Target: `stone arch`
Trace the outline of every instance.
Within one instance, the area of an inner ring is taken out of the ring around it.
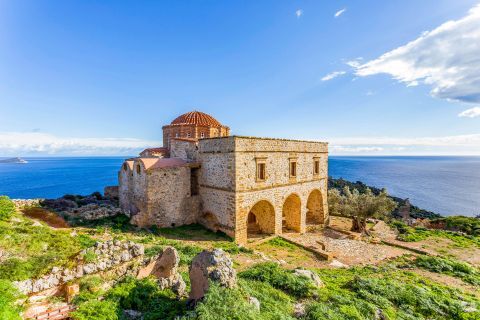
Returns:
[[[261,200],[254,205],[249,212],[247,218],[247,234],[271,234],[275,233],[275,211],[273,205],[269,201],[265,200]]]
[[[321,224],[325,223],[325,214],[323,208],[323,197],[321,191],[317,189],[313,189],[310,193],[308,197],[307,204],[307,211],[306,218],[307,224]]]
[[[297,232],[301,232],[301,202],[300,198],[297,194],[293,193],[286,198],[282,210],[282,225],[283,229],[287,229],[292,230]]]

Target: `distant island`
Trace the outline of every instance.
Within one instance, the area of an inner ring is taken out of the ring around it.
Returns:
[[[25,164],[29,162],[21,158],[17,157],[14,158],[2,159],[0,159],[0,163],[12,163]]]

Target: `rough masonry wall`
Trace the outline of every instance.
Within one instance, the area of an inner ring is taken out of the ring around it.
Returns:
[[[176,139],[172,139],[171,141],[170,148],[170,156],[173,158],[180,158],[184,160],[191,161],[195,161],[197,158],[198,152],[197,143],[190,141],[180,140]]]
[[[145,216],[149,221],[143,221],[142,225],[156,225],[160,227],[168,227],[189,224],[196,222],[200,206],[200,201],[199,196],[190,197],[190,167],[186,166],[181,166],[147,171],[147,213]]]
[[[247,239],[247,220],[248,214],[257,202],[264,200],[269,202],[275,208],[274,221],[267,222],[276,235],[282,233],[282,216],[286,199],[293,194],[297,195],[300,199],[300,217],[287,216],[288,221],[285,226],[291,228],[300,221],[300,225],[297,231],[306,232],[307,199],[313,190],[319,190],[322,196],[323,213],[326,220],[328,216],[327,195],[328,162],[327,143],[274,139],[269,139],[242,137],[234,137],[235,145],[236,199],[236,221],[235,240],[240,243],[245,243]],[[265,163],[266,181],[258,181],[256,175],[258,160]],[[296,161],[296,178],[290,177],[290,161]],[[314,175],[314,162],[317,158],[320,162],[320,171],[318,175]],[[287,205],[284,209],[292,209]]]
[[[217,221],[218,229],[233,237],[235,226],[235,196],[234,192],[235,186],[235,160],[233,151],[234,147],[233,139],[225,138],[223,139],[207,139],[199,141],[199,148],[198,161],[201,165],[199,178],[200,192],[202,203],[203,213],[200,218],[213,215]],[[202,218],[198,221],[202,224]]]

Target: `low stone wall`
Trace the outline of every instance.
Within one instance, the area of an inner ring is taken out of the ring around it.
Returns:
[[[126,263],[134,260],[138,260],[140,266],[148,264],[151,259],[143,259],[144,249],[143,245],[137,244],[133,242],[109,241],[104,242],[98,242],[91,248],[81,251],[76,258],[77,264],[75,269],[56,267],[52,268],[51,272],[37,279],[30,279],[21,281],[17,281],[13,283],[22,294],[31,294],[40,292],[60,286],[72,280],[80,278],[87,275],[118,268],[120,274],[126,273],[129,269]]]

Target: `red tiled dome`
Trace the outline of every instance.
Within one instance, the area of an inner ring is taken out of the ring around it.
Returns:
[[[193,111],[184,114],[178,117],[171,122],[171,125],[197,125],[202,126],[219,127],[223,126],[216,119],[209,115],[205,113],[197,111]]]

